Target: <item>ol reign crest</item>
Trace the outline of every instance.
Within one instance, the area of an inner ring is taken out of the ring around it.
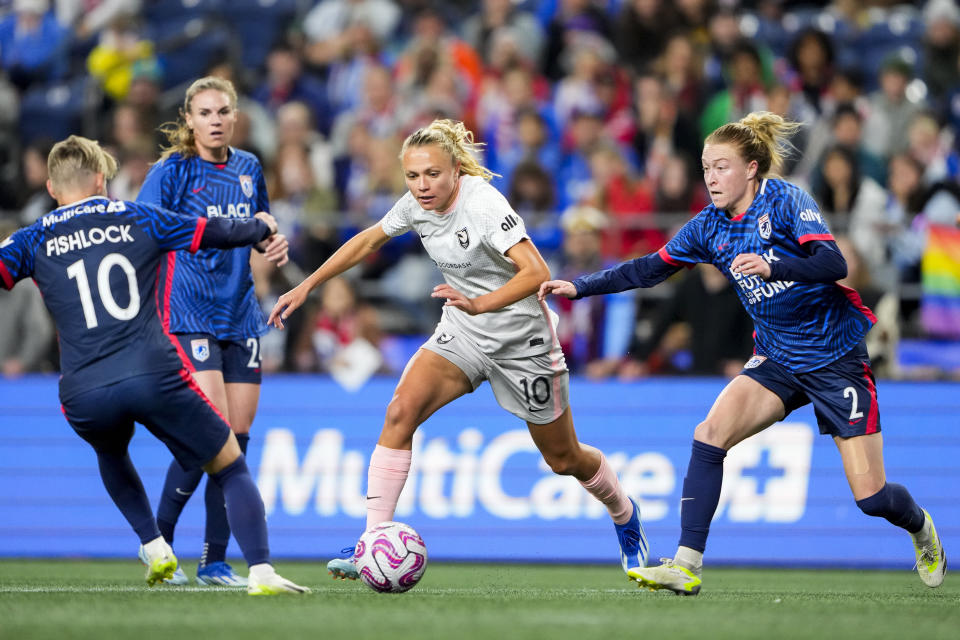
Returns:
[[[761,238],[765,240],[770,239],[772,231],[772,226],[770,221],[769,214],[764,214],[758,218],[758,231]]]
[[[464,249],[468,249],[470,241],[467,226],[455,232],[460,245]]]
[[[252,177],[249,175],[240,175],[239,178],[241,189],[245,196],[249,197],[253,197],[253,186]]]
[[[190,343],[192,355],[195,360],[199,362],[204,362],[209,358],[210,354],[209,344],[207,338],[201,339],[193,339]]]

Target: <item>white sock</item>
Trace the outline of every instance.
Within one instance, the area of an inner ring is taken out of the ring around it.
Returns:
[[[692,571],[697,572],[701,571],[702,567],[702,563],[703,553],[688,547],[683,546],[679,546],[674,558],[674,562]]]
[[[171,554],[172,550],[161,535],[145,544],[144,545],[144,550],[147,557],[152,560],[152,559]]]
[[[272,565],[268,563],[260,563],[249,567],[249,577],[258,582],[262,582],[276,575],[276,571]]]

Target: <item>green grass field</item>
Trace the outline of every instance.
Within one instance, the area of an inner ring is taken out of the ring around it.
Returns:
[[[250,598],[243,592],[219,589],[147,587],[141,581],[142,569],[136,561],[98,561],[0,560],[0,639],[68,638],[111,639],[258,638],[378,638],[383,640],[433,638],[510,640],[514,638],[587,639],[779,638],[960,638],[960,579],[948,574],[944,587],[929,590],[908,569],[899,572],[707,568],[703,592],[697,597],[679,597],[669,593],[642,591],[630,584],[617,567],[431,564],[421,584],[402,595],[378,595],[359,583],[330,580],[322,563],[277,562],[280,573],[314,590],[305,597]],[[196,567],[187,562],[188,575]]]

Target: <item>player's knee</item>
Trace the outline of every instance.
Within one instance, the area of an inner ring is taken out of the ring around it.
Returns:
[[[389,434],[393,440],[405,441],[411,439],[418,423],[419,408],[402,398],[394,398],[387,407],[383,430],[385,435]]]
[[[701,442],[725,449],[727,448],[726,435],[721,427],[714,421],[708,418],[699,424],[696,428],[694,434],[694,439]]]
[[[891,510],[891,497],[886,484],[880,490],[866,498],[857,500],[856,503],[863,513],[870,516],[879,517],[885,517]]]
[[[558,475],[573,475],[577,469],[578,463],[577,457],[571,452],[562,452],[558,453],[543,454],[544,459],[550,468],[552,472]]]

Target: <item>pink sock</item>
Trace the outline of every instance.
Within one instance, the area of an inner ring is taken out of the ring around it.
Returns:
[[[615,473],[601,453],[601,464],[595,475],[588,481],[580,481],[586,490],[606,506],[615,524],[625,524],[633,514],[633,506],[629,498],[623,489]]]
[[[410,470],[412,454],[411,450],[397,450],[377,445],[371,457],[368,473],[367,506],[367,528],[392,519],[402,490]]]

